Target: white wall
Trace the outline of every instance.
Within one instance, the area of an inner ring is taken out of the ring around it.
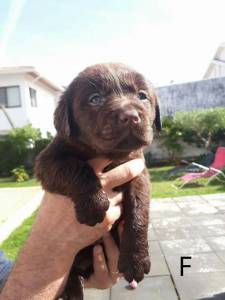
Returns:
[[[55,129],[53,123],[53,114],[56,106],[57,96],[58,94],[47,86],[40,82],[35,80],[30,76],[22,74],[0,75],[0,87],[9,86],[13,86],[15,85],[20,86],[21,103],[21,107],[11,108],[6,108],[7,111],[13,122],[16,127],[21,127],[29,123],[31,123],[34,128],[40,128],[41,132],[45,136],[46,132],[48,131],[55,135]],[[11,127],[7,119],[0,109],[0,131],[7,131],[11,129]],[[37,92],[37,107],[32,107],[30,98],[29,87],[34,88]]]
[[[0,87],[11,86],[19,85],[20,86],[21,106],[22,107],[10,108],[6,108],[7,111],[13,122],[16,127],[20,127],[26,125],[28,122],[28,117],[26,113],[25,104],[25,94],[24,83],[24,79],[23,75],[17,74],[15,74],[10,75],[0,75]],[[6,131],[11,129],[11,127],[4,114],[3,113],[1,109],[0,111],[0,131]]]
[[[39,128],[44,136],[48,130],[50,132],[54,135],[55,134],[55,130],[53,122],[53,115],[56,105],[57,93],[49,89],[49,88],[38,81],[34,81],[29,76],[25,76],[25,90],[26,108],[29,121],[35,128]],[[37,91],[37,107],[32,107],[30,97],[29,90],[29,86]]]
[[[212,68],[207,77],[208,78],[220,77],[224,77],[225,75],[225,65],[223,66],[218,64],[214,64]]]

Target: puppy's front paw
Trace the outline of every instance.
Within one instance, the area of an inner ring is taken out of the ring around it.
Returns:
[[[137,282],[141,281],[144,277],[144,274],[148,274],[149,273],[151,264],[148,253],[147,253],[143,257],[143,254],[137,253],[122,252],[120,255],[119,260],[118,266],[119,272],[123,273],[124,274],[124,278],[130,283],[134,280]]]
[[[108,209],[110,204],[106,193],[105,193],[101,190],[100,189],[97,193],[90,195],[85,195],[79,196],[79,203],[75,204],[76,215],[78,220],[81,224],[85,224],[90,226],[94,226],[98,223],[100,223],[104,220],[106,212]]]

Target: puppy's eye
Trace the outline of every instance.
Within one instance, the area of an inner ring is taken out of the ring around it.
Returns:
[[[94,94],[93,94],[89,97],[88,102],[89,104],[94,106],[103,104],[103,103],[105,100],[102,96],[96,93]]]
[[[139,100],[143,100],[141,101],[147,100],[147,93],[144,91],[139,91],[138,96]]]

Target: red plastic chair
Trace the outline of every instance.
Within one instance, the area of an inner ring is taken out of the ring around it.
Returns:
[[[209,178],[205,185],[207,185],[215,178],[225,183],[225,174],[221,171],[225,166],[225,147],[218,147],[215,156],[214,160],[210,167],[206,167],[202,165],[198,164],[194,162],[192,164],[204,170],[203,172],[197,173],[187,173],[184,175],[176,179],[173,184],[173,187],[177,188],[181,188],[188,183],[195,180],[202,178]],[[176,185],[176,182],[179,181],[180,179],[183,183],[179,186]],[[223,176],[223,179],[219,178]]]

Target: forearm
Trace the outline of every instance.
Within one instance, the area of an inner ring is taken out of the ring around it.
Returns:
[[[1,300],[15,300],[13,299],[24,300],[55,299],[57,295],[61,292],[74,258],[78,250],[72,242],[63,239],[63,235],[66,234],[68,224],[63,221],[57,209],[59,209],[63,216],[65,211],[64,202],[62,206],[59,201],[63,199],[49,199],[54,196],[48,195],[44,202],[28,239],[18,258],[13,270],[0,297]],[[56,201],[54,210],[52,206],[48,207],[48,201]],[[61,233],[61,238],[58,237]]]

